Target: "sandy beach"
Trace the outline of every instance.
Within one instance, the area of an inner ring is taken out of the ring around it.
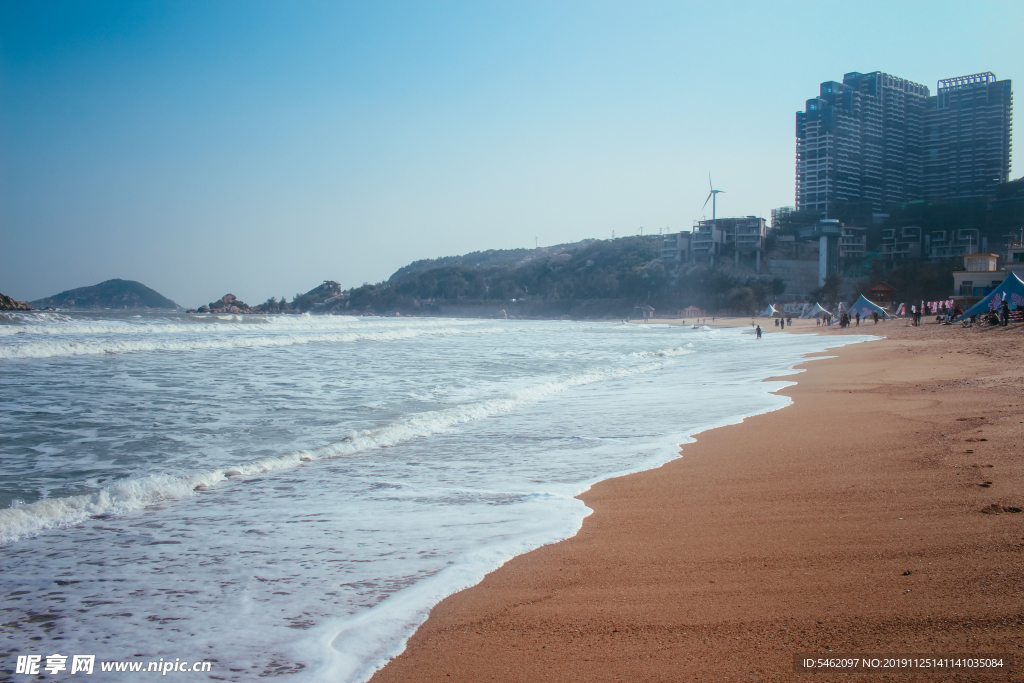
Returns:
[[[1024,634],[1024,414],[1024,329],[927,325],[916,328],[901,320],[840,330],[802,321],[785,332],[886,335],[884,340],[840,348],[811,363],[783,393],[793,398],[792,406],[702,434],[681,449],[681,457],[658,469],[602,482],[580,497],[594,511],[575,537],[517,557],[473,587],[440,602],[400,656],[375,675],[374,683],[447,681],[719,681],[865,680],[863,674],[794,672],[795,653],[878,655],[1001,654],[1018,658],[1016,670],[1000,674],[879,673],[868,680],[1023,680]],[[714,323],[749,326],[749,318]],[[760,320],[768,335],[778,330]]]

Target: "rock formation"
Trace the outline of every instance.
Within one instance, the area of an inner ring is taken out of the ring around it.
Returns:
[[[0,310],[34,310],[32,306],[22,301],[17,301],[10,297],[2,294],[0,294]]]
[[[225,295],[217,302],[213,302],[206,306],[202,306],[197,309],[197,313],[237,314],[252,313],[256,311],[242,301],[238,300],[236,296],[230,293]]]

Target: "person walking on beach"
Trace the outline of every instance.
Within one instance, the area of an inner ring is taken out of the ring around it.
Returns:
[[[756,327],[756,339],[759,339],[758,340],[762,338],[762,331],[759,325],[757,326]]]

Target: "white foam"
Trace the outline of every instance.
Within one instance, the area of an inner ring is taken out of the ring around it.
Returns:
[[[197,488],[211,488],[233,477],[252,477],[290,469],[315,461],[338,458],[397,445],[413,439],[443,432],[457,425],[509,412],[525,404],[540,402],[573,387],[609,379],[625,377],[654,370],[662,366],[657,361],[617,368],[601,368],[513,390],[494,398],[457,405],[445,409],[414,414],[376,428],[353,433],[341,441],[310,449],[296,450],[280,455],[180,476],[161,475],[124,479],[91,494],[46,499],[0,511],[0,544],[11,543],[48,529],[72,526],[97,515],[118,514],[141,509],[163,501],[193,496]]]
[[[461,331],[388,346],[354,344],[337,353],[304,349],[205,354],[199,364],[186,355],[154,353],[75,363],[20,361],[2,366],[0,429],[13,437],[0,445],[8,496],[34,501],[42,492],[95,491],[91,494],[19,504],[0,514],[10,536],[22,539],[0,551],[0,598],[22,625],[13,642],[24,650],[50,631],[22,616],[51,610],[54,579],[60,581],[62,647],[107,659],[175,657],[188,650],[217,658],[217,675],[233,682],[287,673],[295,680],[362,681],[396,654],[438,600],[475,582],[512,556],[574,534],[588,510],[574,496],[595,480],[653,467],[675,458],[688,433],[787,405],[788,398],[769,393],[789,383],[759,380],[785,374],[801,354],[854,341],[771,334],[762,344],[732,330],[709,333],[669,328],[559,322],[285,319],[260,323],[250,318],[196,322],[196,331],[34,336],[34,342],[174,342],[449,328]],[[158,322],[144,314],[138,325],[193,325],[180,316]],[[124,317],[102,316],[88,325],[130,326]],[[102,518],[66,530],[54,529],[97,515]],[[498,337],[475,334],[477,330],[504,330]],[[0,347],[31,337],[0,338]]]
[[[330,621],[317,629],[303,646],[297,648],[307,661],[319,661],[321,665],[308,676],[315,681],[366,681],[390,660],[403,652],[407,641],[393,638],[396,633],[412,633],[425,622],[432,608],[447,597],[477,584],[488,574],[515,557],[545,545],[569,538],[579,532],[583,519],[593,512],[575,498],[546,496],[537,507],[538,514],[512,538],[506,538],[497,543],[487,543],[459,558],[458,562],[387,599],[383,603],[352,618]]]
[[[232,335],[214,339],[200,338],[169,340],[108,339],[101,341],[58,341],[35,342],[0,346],[0,359],[14,359],[101,355],[140,352],[279,347],[321,343],[340,343],[405,340],[424,335],[449,335],[466,333],[467,330],[447,326],[443,327],[415,327],[399,328],[375,332],[351,332],[288,334],[269,336],[244,336]],[[471,330],[475,333],[500,332],[501,328],[479,329]]]

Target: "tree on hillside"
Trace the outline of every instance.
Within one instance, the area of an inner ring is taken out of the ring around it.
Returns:
[[[826,277],[823,285],[811,291],[811,298],[818,302],[824,302],[831,305],[837,303],[840,299],[840,294],[843,280],[839,274],[829,274]]]

